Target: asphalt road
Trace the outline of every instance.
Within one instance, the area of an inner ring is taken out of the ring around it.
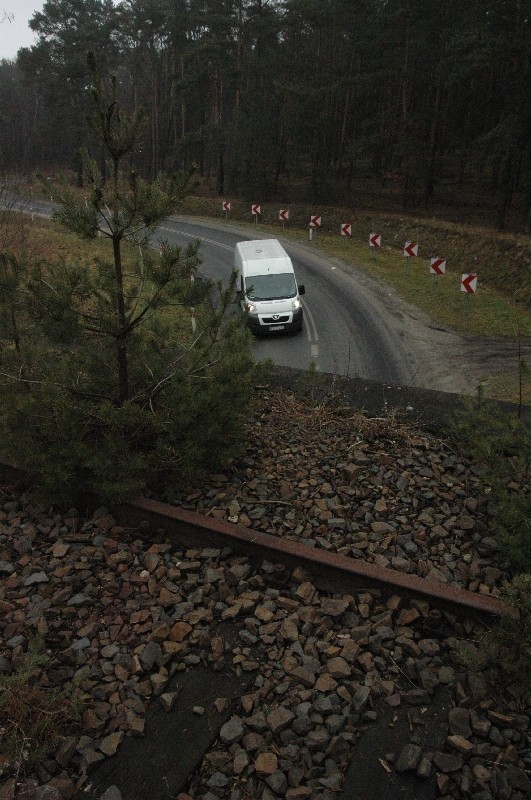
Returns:
[[[279,366],[306,369],[312,361],[320,371],[345,376],[355,376],[391,384],[409,383],[412,375],[410,359],[394,325],[395,319],[386,306],[384,295],[368,284],[366,277],[325,256],[310,245],[293,244],[290,240],[283,240],[280,232],[273,232],[269,237],[279,238],[292,259],[298,283],[306,286],[303,302],[305,319],[302,333],[297,335],[276,335],[255,340],[254,353],[258,361],[270,359]],[[253,238],[252,231],[218,223],[178,218],[172,218],[161,227],[159,236],[171,244],[184,246],[198,239],[201,243],[201,254],[204,261],[201,271],[208,278],[228,280],[233,268],[234,249],[236,242],[244,239],[269,238],[267,234],[258,231]]]

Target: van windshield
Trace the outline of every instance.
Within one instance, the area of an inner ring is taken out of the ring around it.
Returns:
[[[274,274],[248,276],[245,280],[246,290],[246,294],[249,299],[257,301],[281,299],[293,297],[297,296],[297,287],[293,273],[280,273]]]

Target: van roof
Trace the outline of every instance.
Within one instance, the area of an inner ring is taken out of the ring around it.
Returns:
[[[245,274],[252,268],[253,263],[267,261],[268,263],[257,267],[260,274],[265,271],[274,273],[285,272],[293,272],[293,267],[290,258],[280,243],[277,239],[264,239],[238,242],[236,246],[240,253]]]
[[[265,239],[261,240],[241,241],[237,245],[243,257],[253,260],[277,258],[283,258],[287,257],[287,253],[277,239]]]

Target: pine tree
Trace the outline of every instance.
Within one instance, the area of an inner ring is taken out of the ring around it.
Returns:
[[[230,457],[241,445],[242,421],[248,407],[251,360],[248,333],[227,312],[234,297],[234,276],[227,287],[196,279],[200,260],[197,244],[184,251],[161,242],[159,256],[146,246],[163,220],[177,209],[187,190],[189,176],[181,174],[147,183],[136,174],[133,166],[136,143],[142,127],[142,113],[126,114],[120,106],[115,78],[108,91],[92,59],[94,113],[91,119],[94,136],[105,154],[105,172],[85,150],[83,160],[91,191],[85,202],[66,190],[60,192],[61,207],[55,219],[83,238],[108,237],[111,251],[110,259],[97,259],[94,265],[61,263],[33,265],[24,292],[32,335],[10,351],[4,364],[0,401],[0,426],[4,452],[30,471],[49,498],[73,501],[83,493],[94,493],[112,501],[148,488],[161,491],[172,483],[192,479]]]

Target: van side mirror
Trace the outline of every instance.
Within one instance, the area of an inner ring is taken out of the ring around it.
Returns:
[[[305,294],[305,286],[303,285],[299,285],[298,287],[298,291],[299,295],[301,295]]]

